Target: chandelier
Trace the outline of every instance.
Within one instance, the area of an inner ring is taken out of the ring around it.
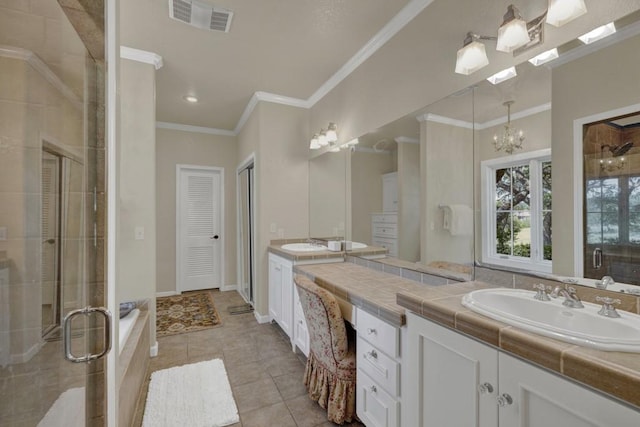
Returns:
[[[510,108],[514,101],[507,101],[502,104],[507,107],[507,122],[504,126],[503,131],[501,135],[496,134],[493,138],[493,145],[496,151],[504,151],[509,154],[512,154],[514,150],[522,149],[522,144],[525,138],[524,133],[522,130],[515,131],[511,125],[510,112]]]

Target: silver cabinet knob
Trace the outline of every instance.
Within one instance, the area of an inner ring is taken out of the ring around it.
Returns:
[[[373,335],[377,333],[376,329],[370,328],[367,329],[367,334],[369,335]]]
[[[371,385],[373,386],[370,386],[370,391],[373,393],[377,393],[377,387],[375,385]]]
[[[374,358],[372,359],[377,359],[378,356],[376,351],[374,350],[372,350],[367,353],[369,357]]]
[[[488,394],[492,393],[494,389],[492,385],[490,383],[486,382],[482,384],[479,384],[477,387],[478,392],[481,394]]]
[[[513,401],[512,397],[508,394],[504,392],[501,396],[497,397],[497,403],[499,407],[505,407],[510,405],[514,402]]]

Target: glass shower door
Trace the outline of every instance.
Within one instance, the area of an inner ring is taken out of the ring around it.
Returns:
[[[84,426],[105,424],[105,362],[73,363],[65,359],[65,341],[66,337],[72,354],[81,356],[99,352],[104,346],[105,319],[96,315],[79,316],[70,324],[69,333],[65,335],[62,324],[65,315],[79,309],[104,305],[105,290],[103,268],[104,202],[104,158],[104,114],[99,113],[104,87],[104,62],[94,60],[58,2],[54,0],[44,0],[37,2],[0,2],[0,15],[4,18],[0,30],[0,189],[0,426]]]

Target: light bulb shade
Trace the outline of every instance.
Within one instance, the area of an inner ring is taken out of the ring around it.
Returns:
[[[531,64],[535,66],[539,66],[558,58],[559,54],[557,48],[552,49],[544,52],[528,60]]]
[[[499,27],[498,33],[496,50],[508,53],[510,53],[514,50],[525,45],[530,42],[530,38],[526,21],[517,18],[505,23]]]
[[[337,133],[337,125],[334,123],[329,123],[328,130],[327,128],[326,134],[327,140],[329,143],[333,143],[337,142],[338,138]]]
[[[310,142],[310,149],[315,150],[321,148],[321,146],[319,142],[319,136],[318,134],[314,134],[314,135]]]
[[[577,38],[583,42],[583,43],[588,44],[595,42],[615,33],[616,29],[615,24],[612,22],[601,26]]]
[[[319,135],[319,142],[320,146],[324,146],[322,147],[329,145],[329,142],[326,135],[326,131],[324,130],[322,130]]]
[[[547,23],[554,26],[559,27],[586,13],[587,11],[584,0],[549,0],[549,4],[546,19]]]
[[[508,68],[497,73],[487,78],[487,81],[495,85],[503,82],[517,76],[517,72],[515,66],[511,66],[513,67]]]
[[[462,48],[458,50],[455,72],[459,74],[468,75],[480,69],[489,64],[489,63],[484,44],[476,41],[473,41]]]

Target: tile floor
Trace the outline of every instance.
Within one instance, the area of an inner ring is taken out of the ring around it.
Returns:
[[[225,292],[214,291],[215,304],[222,321],[222,325],[211,329],[159,338],[159,355],[151,360],[147,380],[139,398],[133,426],[141,426],[149,379],[151,372],[174,366],[217,358],[223,359],[240,416],[240,422],[232,427],[327,427],[336,425],[326,420],[326,413],[319,405],[308,398],[303,383],[305,359],[301,353],[293,353],[288,338],[276,324],[258,324],[253,314],[229,315],[226,307],[244,304],[237,291]],[[354,423],[349,425],[362,427],[362,423]]]

